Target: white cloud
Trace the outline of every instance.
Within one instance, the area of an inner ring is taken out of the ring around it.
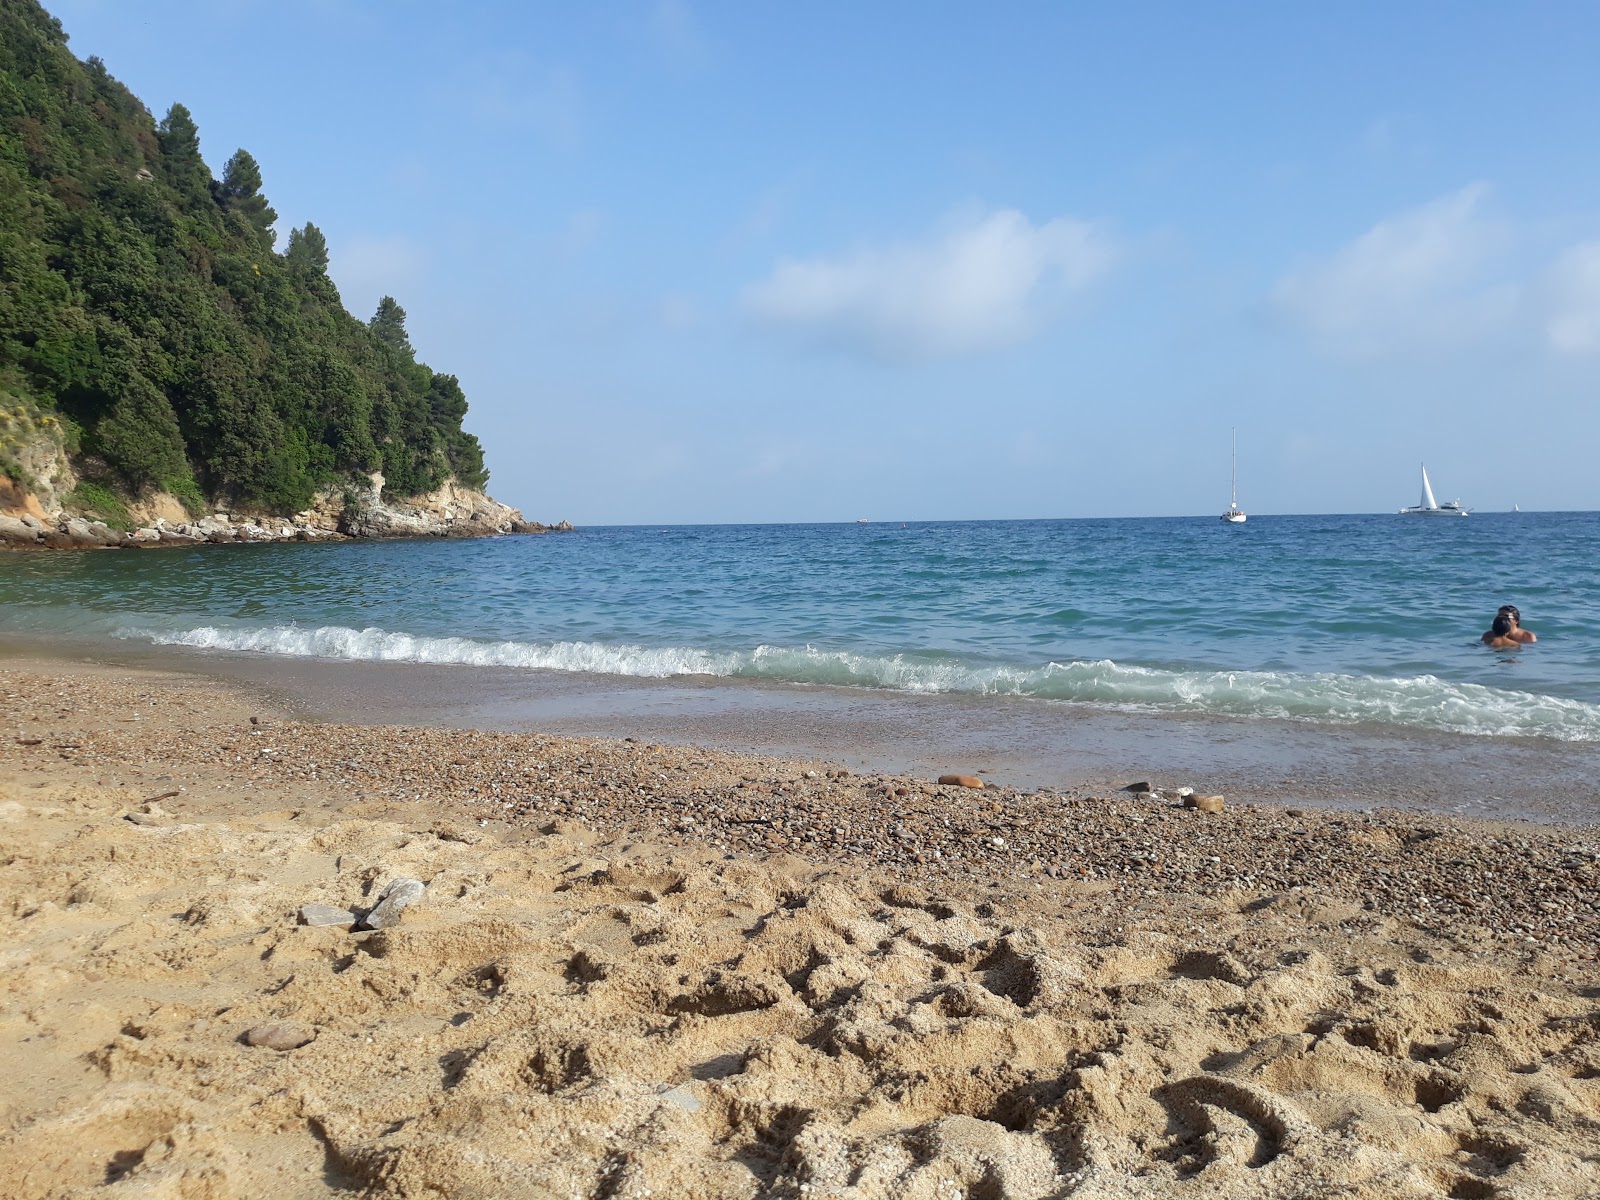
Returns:
[[[745,289],[745,311],[770,327],[791,330],[816,341],[890,361],[917,361],[987,351],[1022,342],[1039,331],[1056,303],[1081,292],[1107,271],[1116,254],[1109,236],[1092,224],[1063,216],[1037,226],[1016,210],[995,210],[954,218],[927,240],[864,248],[838,258],[780,262],[768,278]]]
[[[1551,348],[1562,353],[1579,354],[1600,352],[1600,240],[1572,246],[1559,256],[1548,273],[1545,290],[1550,308],[1545,327],[1547,342]]]
[[[1279,309],[1299,326],[1336,350],[1360,356],[1373,356],[1460,344],[1504,328],[1516,314],[1520,298],[1518,286],[1489,278],[1490,269],[1506,238],[1503,226],[1481,213],[1488,187],[1478,183],[1416,208],[1388,217],[1326,259],[1308,264],[1280,281],[1273,296]]]

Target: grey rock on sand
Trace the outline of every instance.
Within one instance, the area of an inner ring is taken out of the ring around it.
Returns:
[[[308,1044],[315,1039],[315,1031],[309,1027],[295,1022],[256,1025],[244,1033],[243,1039],[248,1045],[283,1051],[293,1050]]]
[[[361,919],[358,928],[375,930],[388,928],[398,924],[403,910],[420,899],[425,892],[425,885],[416,879],[402,877],[391,881],[380,894],[378,904]]]
[[[686,1112],[692,1113],[697,1112],[702,1108],[702,1102],[694,1095],[680,1086],[662,1088],[658,1093],[662,1100]]]
[[[300,923],[307,926],[339,926],[348,928],[356,923],[356,915],[351,911],[324,904],[308,904],[301,907],[298,914]]]

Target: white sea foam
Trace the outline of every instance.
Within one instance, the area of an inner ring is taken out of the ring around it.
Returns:
[[[660,648],[580,642],[540,643],[425,637],[370,628],[276,626],[252,629],[205,626],[181,632],[150,635],[155,643],[279,655],[361,661],[500,666],[659,678],[680,675],[728,676],[736,672],[740,656],[669,647]]]
[[[1485,735],[1546,737],[1569,741],[1600,741],[1600,707],[1575,700],[1448,681],[1429,675],[1400,678],[1307,673],[1170,671],[1101,661],[1053,662],[1034,668],[976,664],[949,657],[859,654],[845,651],[761,646],[743,652],[585,642],[532,642],[423,637],[372,628],[274,626],[259,628],[205,626],[171,633],[125,627],[121,636],[148,638],[160,644],[340,660],[497,666],[656,678],[693,675],[877,688],[906,692],[1020,696],[1134,710],[1275,718],[1337,724],[1372,723]]]

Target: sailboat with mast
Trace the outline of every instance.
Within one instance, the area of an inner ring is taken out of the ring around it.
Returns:
[[[1220,520],[1226,523],[1235,524],[1245,523],[1247,519],[1246,513],[1240,509],[1237,503],[1237,441],[1235,428],[1232,432],[1232,466],[1229,509],[1221,515]]]
[[[1399,511],[1401,515],[1446,516],[1467,516],[1469,510],[1462,506],[1459,499],[1440,504],[1436,500],[1424,463],[1421,468],[1421,499],[1419,505],[1403,508]]]

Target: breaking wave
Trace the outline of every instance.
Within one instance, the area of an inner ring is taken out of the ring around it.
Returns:
[[[277,626],[257,628],[207,626],[169,632],[124,627],[119,635],[194,648],[349,661],[398,662],[505,667],[654,678],[701,676],[871,688],[913,693],[1013,696],[1139,711],[1285,719],[1334,724],[1371,723],[1481,735],[1546,737],[1566,741],[1600,741],[1600,707],[1575,700],[1443,680],[1431,675],[1397,678],[1321,673],[1169,670],[1099,661],[1052,662],[1034,667],[980,664],[932,654],[873,655],[834,650],[762,646],[740,652],[576,641],[535,642],[418,636],[372,628]]]

